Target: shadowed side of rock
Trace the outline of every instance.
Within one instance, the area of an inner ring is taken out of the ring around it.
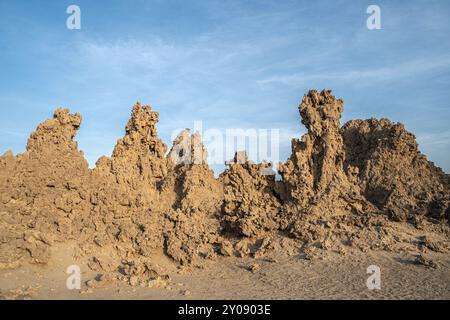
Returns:
[[[343,139],[340,133],[340,120],[343,109],[343,101],[334,97],[329,90],[320,92],[311,89],[304,97],[299,107],[300,116],[308,131],[300,140],[292,139],[292,154],[286,163],[279,165],[279,171],[282,176],[282,190],[281,195],[284,202],[282,217],[282,227],[295,237],[307,241],[328,237],[332,230],[328,230],[323,226],[327,224],[333,225],[344,216],[373,211],[370,205],[361,195],[360,189],[353,176],[353,168],[349,168],[348,173],[344,169],[345,153]]]
[[[167,177],[162,184],[161,193],[171,198],[172,208],[166,212],[166,217],[172,226],[164,231],[166,253],[175,260],[183,264],[191,264],[199,266],[203,264],[205,259],[211,259],[215,257],[220,236],[220,227],[218,219],[223,201],[223,189],[221,183],[215,179],[213,171],[208,167],[207,160],[208,155],[206,149],[203,145],[201,135],[197,132],[191,135],[189,129],[185,129],[174,140],[172,148],[166,157],[170,163],[170,167]]]
[[[430,217],[438,220],[449,219],[448,211],[449,203],[449,187],[444,173],[432,163],[420,152],[414,135],[405,130],[404,125],[393,123],[388,119],[350,120],[342,129],[345,145],[347,168],[354,167],[358,168],[357,180],[366,198],[378,208],[395,220],[402,221],[409,219],[416,221],[426,217]]]
[[[224,186],[224,202],[222,224],[227,232],[248,237],[259,237],[271,232],[279,229],[279,221],[281,209],[281,204],[276,189],[275,174],[265,174],[265,170],[271,170],[271,164],[265,162],[258,164],[248,160],[245,152],[237,152],[233,160],[227,163],[228,168],[219,176]]]

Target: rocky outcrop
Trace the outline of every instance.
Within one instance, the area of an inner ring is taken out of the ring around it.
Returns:
[[[168,147],[158,137],[156,127],[158,120],[158,113],[153,111],[149,105],[141,105],[138,101],[132,109],[131,116],[125,128],[125,136],[118,140],[111,157],[102,157],[97,161],[96,168],[92,170],[92,178],[89,183],[91,190],[90,200],[91,212],[90,221],[91,231],[85,234],[92,239],[86,239],[85,243],[94,245],[85,245],[85,255],[93,255],[92,264],[100,271],[105,269],[101,261],[103,257],[93,252],[114,252],[115,260],[108,257],[110,267],[106,271],[116,270],[119,266],[123,268],[122,261],[137,263],[146,264],[150,263],[149,258],[155,251],[162,250],[163,244],[163,231],[166,227],[163,218],[164,210],[170,209],[170,204],[160,195],[159,186],[167,174],[169,164],[165,156]]]
[[[222,223],[226,231],[249,237],[256,237],[264,235],[265,233],[279,229],[279,220],[281,209],[281,205],[276,188],[275,174],[266,174],[266,171],[271,170],[271,164],[264,162],[260,164],[256,164],[248,160],[245,152],[237,152],[233,160],[227,163],[228,167],[220,176],[224,186],[224,202]]]
[[[430,162],[420,152],[414,135],[405,130],[402,124],[394,123],[386,119],[370,119],[368,120],[353,120],[345,124],[341,131],[344,139],[347,171],[357,167],[357,183],[361,186],[362,192],[368,201],[374,204],[377,208],[386,213],[392,218],[399,221],[403,221],[409,218],[416,220],[427,216],[438,220],[449,219],[449,186],[444,173]]]
[[[183,264],[201,265],[203,258],[212,258],[215,254],[215,249],[220,232],[220,227],[218,219],[223,199],[223,191],[221,183],[214,178],[214,174],[207,164],[207,152],[202,142],[201,135],[197,132],[191,135],[189,129],[185,129],[177,136],[167,157],[171,164],[167,178],[162,185],[161,192],[171,198],[172,208],[166,213],[166,217],[172,226],[164,231],[166,253],[177,261]]]
[[[316,251],[354,246],[362,250],[376,249],[395,250],[395,244],[406,238],[392,221],[409,222],[416,228],[448,240],[449,198],[449,178],[420,153],[414,136],[401,125],[385,120],[354,120],[341,127],[340,120],[343,109],[343,101],[334,97],[330,91],[311,90],[304,96],[299,108],[301,118],[308,131],[302,138],[292,140],[292,154],[286,163],[278,165],[282,180],[277,181],[271,164],[265,162],[257,164],[248,160],[245,152],[237,152],[233,160],[227,163],[228,167],[217,180],[207,163],[207,153],[199,133],[191,134],[187,128],[177,136],[169,153],[157,133],[158,114],[148,106],[135,103],[123,137],[119,139],[110,157],[100,157],[94,169],[89,169],[82,153],[73,139],[81,124],[81,115],[57,108],[52,119],[46,120],[31,134],[25,153],[15,156],[8,151],[0,159],[0,268],[12,268],[23,262],[46,263],[50,260],[50,248],[54,242],[77,241],[76,255],[88,258],[90,268],[99,272],[116,274],[103,277],[104,281],[119,279],[134,285],[148,286],[166,281],[168,277],[152,260],[156,254],[165,253],[178,264],[202,266],[206,260],[213,259],[218,255],[258,256],[270,250],[301,251],[307,257],[313,256]],[[445,248],[433,239],[429,248]]]
[[[88,195],[84,186],[89,174],[88,165],[73,139],[81,123],[81,116],[77,114],[70,114],[68,109],[57,109],[52,119],[44,121],[29,138],[26,152],[15,157],[9,152],[0,158],[1,167],[0,174],[0,192],[1,196],[0,209],[0,266],[6,266],[19,263],[24,259],[39,263],[46,263],[50,257],[50,245],[55,241],[64,241],[71,237],[73,222],[88,208],[83,204]]]
[[[300,116],[308,131],[300,140],[296,139],[292,140],[292,154],[286,163],[279,165],[279,171],[283,180],[281,195],[284,203],[282,218],[283,228],[288,229],[292,235],[305,240],[309,240],[321,237],[324,221],[335,216],[367,212],[371,210],[360,193],[360,189],[353,177],[355,168],[349,167],[346,173],[344,167],[345,153],[343,139],[340,133],[340,120],[343,109],[343,101],[334,97],[329,90],[319,93],[312,89],[304,97],[299,107]]]

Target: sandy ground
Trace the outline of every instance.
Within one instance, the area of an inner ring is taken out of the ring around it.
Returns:
[[[427,256],[438,264],[437,269],[415,264],[413,254],[399,254],[383,252],[354,252],[343,256],[333,253],[328,253],[321,258],[310,260],[302,259],[298,256],[274,255],[268,258],[255,259],[247,258],[221,258],[208,264],[204,269],[177,269],[163,254],[159,258],[158,264],[165,267],[171,277],[169,284],[162,288],[134,288],[122,282],[109,284],[101,288],[89,289],[84,282],[96,276],[82,261],[73,261],[70,247],[55,247],[53,262],[48,265],[25,265],[17,269],[0,271],[0,287],[3,298],[16,299],[450,299],[450,256],[443,254],[431,253]],[[82,272],[82,285],[80,290],[70,290],[66,288],[67,273],[67,265],[78,264]],[[381,270],[381,290],[368,290],[366,283],[369,276],[366,272],[368,265],[378,265]]]

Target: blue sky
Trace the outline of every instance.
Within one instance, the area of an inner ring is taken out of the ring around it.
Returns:
[[[170,147],[172,131],[186,127],[193,127],[194,121],[203,120],[203,128],[279,128],[281,137],[281,160],[286,159],[290,153],[290,137],[300,137],[305,130],[300,122],[297,106],[306,90],[328,88],[345,101],[343,121],[359,118],[382,117],[401,122],[417,136],[420,148],[428,158],[450,173],[450,18],[450,1],[333,1],[203,0],[177,1],[169,0],[63,1],[14,1],[0,0],[0,153],[12,149],[15,153],[24,151],[29,134],[60,105],[83,115],[83,125],[75,138],[92,166],[101,155],[110,155],[118,138],[122,136],[133,104],[138,100],[160,112],[159,134]],[[367,6],[375,3],[381,7],[382,30],[366,29]],[[67,8],[71,3],[81,7],[81,30],[66,29]]]

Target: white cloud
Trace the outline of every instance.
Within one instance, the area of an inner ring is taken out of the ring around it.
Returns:
[[[441,69],[446,70],[450,69],[450,56],[444,57],[430,57],[426,59],[420,59],[383,67],[364,69],[355,68],[346,70],[330,71],[326,72],[322,71],[317,72],[286,74],[272,76],[257,82],[261,85],[266,85],[275,83],[279,83],[284,85],[295,86],[304,85],[316,81],[342,81],[351,82],[363,80],[368,84],[374,81],[383,81],[419,75],[426,72],[435,71]],[[348,68],[347,66],[340,68],[342,69]]]
[[[450,130],[445,131],[436,133],[425,133],[419,134],[417,135],[417,139],[420,145],[427,146],[427,147],[434,146],[450,146]]]

